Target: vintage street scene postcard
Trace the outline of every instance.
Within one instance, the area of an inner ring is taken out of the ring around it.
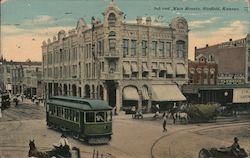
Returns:
[[[250,0],[244,0],[0,0],[1,21],[0,26],[0,158],[159,158],[250,158]]]

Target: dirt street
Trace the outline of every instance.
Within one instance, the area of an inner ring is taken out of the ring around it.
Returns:
[[[152,118],[153,114],[148,114],[144,116],[144,119],[136,120],[131,118],[131,115],[121,114],[113,117],[113,134],[111,142],[106,145],[99,145],[91,146],[83,142],[69,138],[69,140],[73,146],[79,147],[82,153],[82,157],[87,158],[93,158],[93,150],[98,150],[98,152],[106,155],[106,158],[166,158],[196,158],[200,149],[203,148],[228,146],[232,144],[233,137],[237,136],[240,140],[240,145],[246,149],[249,154],[250,142],[249,128],[250,130],[249,118],[241,120],[242,119],[231,119],[221,122],[202,124],[189,124],[185,125],[181,124],[173,125],[172,120],[168,120],[167,124],[168,132],[162,132],[162,122],[161,118],[155,119]],[[38,149],[43,151],[51,149],[53,144],[58,142],[61,133],[47,128],[45,118],[45,110],[43,106],[36,106],[29,102],[26,102],[18,107],[12,107],[2,112],[4,117],[0,119],[0,158],[19,158],[27,157],[28,149],[28,143],[30,139],[34,139]]]

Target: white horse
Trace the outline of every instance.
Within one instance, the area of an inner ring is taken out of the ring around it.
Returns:
[[[189,117],[187,113],[185,112],[177,112],[177,119],[178,117],[181,123],[182,123],[184,119],[185,123],[188,123],[188,119]]]

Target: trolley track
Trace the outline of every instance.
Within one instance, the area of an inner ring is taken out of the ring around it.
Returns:
[[[151,158],[156,158],[156,156],[154,154],[154,149],[157,144],[165,138],[175,135],[187,132],[192,132],[190,133],[198,134],[198,132],[201,132],[205,130],[210,130],[220,128],[230,127],[235,126],[250,125],[249,123],[249,119],[248,121],[238,122],[230,122],[225,124],[225,122],[222,123],[224,124],[213,124],[208,127],[203,127],[207,125],[208,124],[203,124],[199,127],[193,127],[185,129],[181,129],[173,132],[171,132],[165,135],[161,136],[157,139],[155,140],[150,149]],[[176,155],[173,155],[172,150],[172,148],[174,143],[175,142],[171,141],[168,143],[170,144],[167,148],[168,158],[176,158]],[[186,154],[182,151],[179,152],[183,153],[184,155]]]

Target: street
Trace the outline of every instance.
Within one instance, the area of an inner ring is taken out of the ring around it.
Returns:
[[[94,150],[108,158],[114,157],[119,158],[195,158],[198,156],[199,150],[203,148],[222,147],[230,146],[233,142],[233,139],[236,135],[239,139],[240,146],[250,153],[250,129],[249,116],[243,118],[239,117],[235,118],[220,119],[215,123],[193,124],[182,124],[178,123],[174,125],[171,120],[167,120],[167,132],[162,132],[162,118],[153,119],[153,114],[145,114],[144,119],[137,120],[131,118],[131,115],[126,115],[122,113],[113,117],[113,134],[111,142],[106,145],[89,145],[83,142],[69,138],[70,143],[80,149],[82,157],[87,158],[92,158]],[[6,158],[27,157],[29,147],[28,145],[29,141],[34,139],[38,149],[42,151],[50,150],[53,144],[58,142],[60,137],[61,133],[47,128],[45,118],[45,108],[41,105],[35,105],[27,99],[16,107],[12,105],[10,108],[3,111],[3,116],[0,120],[0,133],[1,137],[0,142],[0,158]]]

